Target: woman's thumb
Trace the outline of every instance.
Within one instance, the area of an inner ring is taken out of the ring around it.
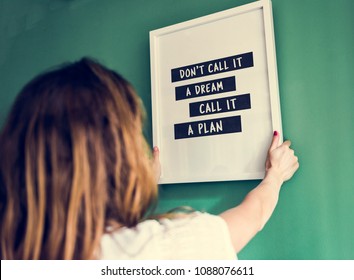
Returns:
[[[158,161],[159,159],[159,154],[160,152],[158,147],[156,145],[153,149],[153,155],[154,161]]]
[[[279,138],[280,140],[279,133],[276,131],[274,131],[272,142],[269,149],[269,152],[273,151],[275,149],[279,146]]]

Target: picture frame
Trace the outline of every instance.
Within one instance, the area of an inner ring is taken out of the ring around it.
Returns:
[[[272,10],[271,0],[262,0],[155,30],[150,32],[151,87],[153,134],[153,145],[160,148],[161,174],[159,184],[261,179],[264,177],[267,152],[272,139],[273,131],[277,130],[282,140],[282,128]]]

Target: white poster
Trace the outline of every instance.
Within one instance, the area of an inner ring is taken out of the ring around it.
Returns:
[[[272,15],[270,0],[263,0],[200,18],[156,30],[150,32],[153,121],[153,144],[159,147],[162,172],[160,183],[175,183],[213,181],[259,179],[264,177],[264,168],[267,151],[274,129],[282,134]]]

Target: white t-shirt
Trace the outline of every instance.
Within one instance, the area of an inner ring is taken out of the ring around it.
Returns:
[[[128,260],[135,259],[139,260],[146,259],[171,259],[175,260],[206,259],[237,259],[231,241],[230,234],[225,221],[221,217],[205,213],[197,212],[186,217],[173,219],[149,220],[140,223],[134,228],[122,228],[110,234],[103,235],[101,243],[101,252],[100,259],[121,259]]]

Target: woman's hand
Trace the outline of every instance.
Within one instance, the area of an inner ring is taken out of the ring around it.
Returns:
[[[298,159],[294,154],[294,150],[290,149],[291,141],[286,141],[279,146],[279,136],[277,132],[274,133],[273,139],[269,149],[266,164],[266,173],[265,177],[259,185],[247,194],[244,200],[239,205],[224,212],[220,216],[224,219],[228,226],[232,242],[236,253],[238,253],[264,226],[271,216],[277,204],[280,190],[283,183],[291,178],[299,166]]]
[[[294,151],[290,148],[291,142],[286,140],[283,144],[279,145],[279,140],[280,138],[277,132],[275,130],[272,142],[268,151],[268,154],[266,162],[266,173],[272,173],[276,175],[281,182],[281,183],[286,181],[290,179],[299,167],[298,157],[294,155]]]
[[[158,147],[156,145],[153,149],[153,168],[156,180],[156,182],[157,184],[159,180],[161,175],[161,166],[159,156],[160,152]]]

